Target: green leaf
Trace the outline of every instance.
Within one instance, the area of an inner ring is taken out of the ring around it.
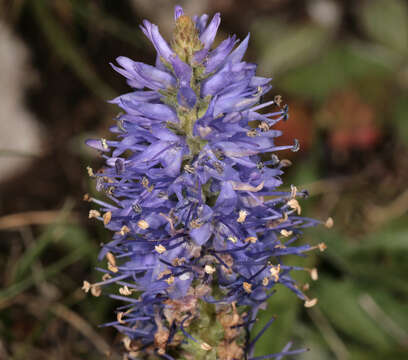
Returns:
[[[387,60],[377,58],[371,52],[356,46],[342,45],[330,49],[320,58],[311,64],[302,66],[284,76],[279,82],[279,87],[292,94],[320,102],[333,93],[355,82],[368,76],[382,77],[391,73],[392,67]]]
[[[320,307],[327,317],[330,322],[339,330],[346,334],[354,340],[370,346],[375,349],[382,350],[389,348],[394,344],[387,335],[361,307],[359,303],[359,298],[362,293],[361,289],[354,283],[350,281],[338,281],[328,278],[321,278],[319,282],[318,290]]]
[[[277,74],[288,70],[299,64],[303,64],[316,55],[328,40],[332,34],[326,29],[311,24],[295,27],[289,26],[281,22],[274,19],[267,19],[267,21],[261,21],[254,27],[253,34],[255,41],[260,51],[259,68],[260,73],[269,74]]]
[[[362,23],[366,31],[371,37],[384,45],[389,47],[402,53],[408,54],[408,7],[406,1],[396,0],[373,0],[369,1],[365,1],[361,11],[360,12]]]

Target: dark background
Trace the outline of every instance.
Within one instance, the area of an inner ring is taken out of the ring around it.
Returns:
[[[312,350],[298,358],[303,360],[406,359],[408,355],[408,185],[408,4],[402,0],[331,1],[281,0],[199,0],[181,2],[189,14],[222,12],[222,22],[217,41],[234,32],[242,39],[250,30],[251,40],[246,60],[259,63],[259,75],[274,77],[271,97],[279,93],[290,106],[290,120],[278,126],[285,131],[280,144],[292,143],[297,137],[301,145],[300,152],[280,154],[294,162],[284,178],[287,188],[292,184],[309,190],[311,197],[302,202],[303,214],[323,220],[332,215],[336,223],[330,231],[323,227],[308,230],[303,241],[315,244],[324,241],[328,251],[290,261],[319,269],[319,280],[314,282],[301,272],[299,282],[310,282],[309,296],[319,298],[318,306],[306,310],[300,300],[283,287],[272,297],[267,311],[260,313],[259,327],[274,313],[279,317],[258,344],[258,354],[279,351],[289,339]],[[109,239],[110,234],[88,217],[90,204],[82,201],[83,193],[93,193],[94,185],[87,175],[86,165],[97,169],[102,164],[96,153],[86,148],[83,140],[89,137],[109,137],[108,128],[118,110],[105,101],[129,90],[122,78],[108,65],[120,54],[139,61],[154,62],[154,51],[138,27],[144,17],[160,25],[166,39],[171,37],[174,1],[123,0],[119,1],[99,0],[0,0],[0,354],[0,359],[101,359],[108,350],[116,360],[120,358],[120,338],[113,329],[97,329],[98,325],[114,318],[115,303],[106,297],[96,298],[81,292],[82,280],[96,282],[100,275],[94,270],[99,244]]]

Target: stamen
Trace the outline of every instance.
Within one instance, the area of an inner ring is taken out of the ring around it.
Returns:
[[[269,269],[272,278],[273,278],[275,282],[278,282],[279,280],[279,274],[281,270],[281,267],[279,263],[277,266],[271,266],[270,271]]]
[[[109,223],[111,220],[112,215],[111,211],[106,212],[103,216],[103,221],[104,225],[110,224]]]
[[[212,348],[210,345],[204,342],[200,344],[201,349],[202,349],[206,351],[210,351]]]
[[[119,292],[121,295],[128,296],[132,294],[132,291],[128,288],[129,287],[125,285],[124,287],[119,288]]]
[[[304,304],[304,305],[306,308],[310,308],[316,305],[318,301],[317,297],[312,299],[307,299]]]
[[[287,204],[288,206],[295,210],[296,210],[297,214],[300,215],[301,213],[301,208],[298,201],[296,199],[292,199],[287,202]]]
[[[103,148],[107,150],[108,149],[110,148],[108,147],[106,139],[102,138],[101,139],[101,143]]]
[[[124,225],[119,232],[119,234],[123,236],[130,232],[130,229],[125,225]]]
[[[330,229],[331,228],[333,227],[334,223],[334,221],[332,217],[330,217],[326,220],[325,225],[325,227]]]
[[[145,230],[149,228],[149,223],[147,221],[143,220],[139,220],[137,223],[137,226],[143,230]]]
[[[241,223],[245,222],[246,218],[248,214],[249,213],[245,210],[240,210],[239,213],[239,218],[238,216],[237,222]]]
[[[227,239],[233,243],[235,243],[233,244],[237,243],[238,240],[237,237],[233,236],[229,236]]]
[[[162,245],[156,245],[155,248],[156,251],[160,254],[164,253],[166,250],[166,248]]]
[[[101,213],[97,210],[92,209],[92,210],[89,211],[89,216],[90,220],[92,218],[97,218],[101,216]]]
[[[206,273],[211,275],[212,274],[216,271],[216,268],[210,265],[205,265],[205,268],[204,269]]]
[[[173,284],[175,279],[174,276],[170,276],[170,277],[164,280],[168,284],[170,285]]]
[[[248,293],[251,293],[252,291],[252,284],[251,284],[247,282],[243,282],[242,287],[243,285],[244,290]]]
[[[284,236],[284,237],[288,237],[292,235],[293,233],[293,231],[289,231],[285,229],[282,229],[280,232],[280,234]]]
[[[95,177],[95,175],[92,168],[88,166],[86,168],[89,176],[91,177]]]
[[[248,237],[243,241],[245,242],[256,243],[257,239],[257,237],[251,236],[249,237]]]

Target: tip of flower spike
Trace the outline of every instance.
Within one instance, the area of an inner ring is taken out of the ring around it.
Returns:
[[[190,17],[180,13],[180,11],[175,15],[176,19],[176,24],[173,36],[172,47],[174,51],[182,61],[186,62],[187,64],[193,62],[193,57],[195,53],[203,49],[203,45],[199,38],[198,31],[194,22]]]

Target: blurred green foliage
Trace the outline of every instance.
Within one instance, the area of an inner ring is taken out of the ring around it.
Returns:
[[[314,244],[325,242],[328,247],[326,252],[290,261],[311,268],[319,266],[320,279],[312,282],[304,273],[297,274],[299,283],[310,282],[309,296],[319,298],[318,305],[308,310],[288,289],[280,288],[270,300],[268,310],[261,310],[254,334],[275,314],[277,319],[258,343],[257,354],[278,352],[290,340],[312,350],[298,357],[304,360],[325,360],[406,359],[408,355],[408,186],[408,5],[404,0],[329,1],[287,1],[267,3],[238,1],[234,6],[208,1],[212,12],[221,9],[229,31],[246,32],[234,11],[248,11],[252,32],[251,58],[260,64],[259,74],[274,77],[274,90],[281,92],[295,114],[283,128],[289,138],[305,136],[304,143],[309,145],[292,160],[295,164],[285,177],[285,183],[310,189],[311,198],[302,203],[304,214],[323,219],[331,215],[336,221],[332,230],[321,228],[307,230],[303,241]],[[113,348],[112,358],[116,360],[120,348],[116,333],[108,329],[95,329],[98,325],[113,318],[113,302],[106,297],[94,298],[85,295],[80,289],[83,280],[96,281],[100,275],[94,270],[99,245],[111,236],[101,227],[86,222],[88,204],[79,205],[79,192],[93,192],[93,184],[85,183],[85,164],[101,165],[84,147],[72,143],[72,139],[81,139],[89,133],[106,134],[112,109],[100,102],[126,89],[106,76],[106,62],[119,55],[152,58],[152,52],[136,27],[142,17],[143,6],[130,17],[130,2],[124,1],[115,7],[108,1],[73,1],[20,0],[10,3],[0,2],[0,8],[8,11],[10,25],[25,38],[34,41],[29,45],[41,76],[61,74],[61,86],[75,97],[69,98],[54,82],[46,95],[55,95],[33,108],[50,123],[50,138],[64,128],[63,142],[50,145],[51,151],[70,159],[72,166],[61,165],[62,178],[73,172],[73,181],[58,187],[59,191],[46,203],[63,209],[45,225],[31,224],[8,228],[8,217],[0,218],[4,231],[0,260],[3,275],[0,293],[0,359],[100,359],[109,347]],[[8,213],[35,210],[29,200],[19,209],[13,207],[15,194],[10,190],[10,197],[3,201]],[[85,120],[68,133],[64,124],[76,115]],[[61,102],[67,107],[49,113],[45,110]],[[303,122],[313,129],[313,136],[299,130]],[[51,116],[61,114],[61,124]],[[33,171],[39,178],[47,171]],[[45,160],[57,162],[61,159],[50,157]],[[355,135],[361,127],[364,137]],[[24,197],[26,187],[18,190]],[[3,189],[12,189],[11,182]]]

